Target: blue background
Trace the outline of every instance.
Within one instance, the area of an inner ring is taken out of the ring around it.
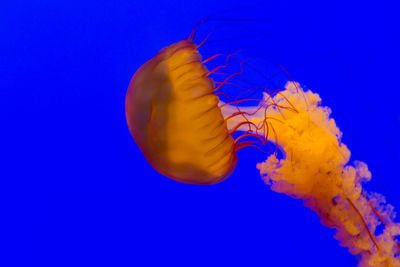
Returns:
[[[324,104],[333,108],[333,116],[344,134],[343,141],[352,150],[352,160],[365,160],[374,176],[367,190],[381,192],[399,211],[400,207],[398,167],[400,143],[399,72],[400,53],[399,20],[394,1],[380,1],[373,5],[342,1],[297,3],[284,1],[259,4],[251,0],[245,4],[256,8],[242,9],[243,1],[164,1],[17,1],[2,2],[0,12],[0,65],[1,171],[1,194],[5,226],[1,231],[6,248],[3,266],[100,266],[355,266],[358,261],[333,239],[334,230],[321,226],[318,217],[298,201],[271,191],[261,180],[255,165],[267,156],[252,148],[239,151],[239,163],[234,174],[227,180],[214,186],[200,186],[181,184],[164,177],[151,168],[132,139],[125,122],[124,101],[127,86],[135,71],[162,48],[187,37],[195,24],[201,19],[211,14],[221,17],[264,18],[270,22],[259,20],[264,32],[271,33],[270,43],[257,43],[290,72],[293,78],[320,94]],[[221,11],[234,8],[233,12]]]

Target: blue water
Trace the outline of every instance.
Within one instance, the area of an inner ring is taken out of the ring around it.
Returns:
[[[215,17],[256,18],[265,33],[270,34],[269,41],[244,38],[248,44],[257,45],[287,69],[295,80],[320,94],[324,104],[332,108],[333,116],[343,133],[343,140],[352,152],[352,160],[366,161],[374,177],[366,188],[386,195],[388,202],[400,210],[398,167],[400,163],[400,125],[399,90],[400,34],[398,13],[390,0],[367,6],[337,0],[333,5],[319,2],[304,4],[281,1],[261,5],[251,0],[245,4],[256,7],[245,9],[241,1],[134,0],[130,1],[5,1],[0,10],[0,93],[2,156],[0,173],[2,182],[1,193],[5,227],[1,229],[7,256],[0,259],[2,266],[281,266],[356,266],[357,260],[333,238],[334,230],[321,226],[317,216],[302,206],[301,202],[271,191],[261,180],[255,164],[266,159],[265,155],[253,148],[239,151],[239,163],[234,174],[227,180],[214,186],[200,186],[181,184],[164,177],[151,168],[132,139],[125,122],[124,99],[127,86],[136,69],[166,46],[187,37],[197,21],[211,14]],[[227,28],[225,32],[236,34],[244,29]]]

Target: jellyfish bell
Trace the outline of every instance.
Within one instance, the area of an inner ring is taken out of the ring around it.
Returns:
[[[126,117],[129,129],[135,141],[152,167],[162,174],[180,182],[196,184],[216,184],[231,175],[237,163],[237,157],[234,146],[234,140],[228,131],[226,123],[218,106],[219,100],[217,96],[213,94],[214,86],[213,80],[207,76],[208,70],[201,62],[201,58],[196,46],[191,40],[184,40],[164,48],[153,58],[140,67],[131,80],[126,96]]]

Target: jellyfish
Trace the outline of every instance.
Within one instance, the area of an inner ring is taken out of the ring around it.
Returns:
[[[364,190],[363,185],[372,178],[366,164],[359,161],[350,164],[350,150],[341,141],[342,134],[331,116],[331,110],[321,105],[320,95],[303,89],[300,84],[290,79],[283,90],[264,90],[260,98],[242,97],[248,92],[255,92],[256,88],[242,88],[231,79],[242,73],[247,60],[239,60],[239,71],[228,74],[219,71],[227,65],[221,65],[209,71],[205,64],[221,56],[227,61],[241,51],[228,54],[218,53],[203,60],[198,49],[204,42],[194,44],[195,29],[188,38],[164,48],[153,58],[140,67],[133,77],[128,88],[125,105],[127,123],[132,136],[145,157],[153,168],[165,176],[180,182],[203,185],[215,184],[227,179],[233,172],[238,162],[237,150],[247,147],[254,147],[267,153],[267,160],[256,165],[263,179],[273,191],[286,194],[294,198],[302,200],[305,206],[318,214],[323,225],[337,230],[335,238],[353,254],[360,257],[360,266],[400,266],[400,244],[398,240],[400,233],[400,224],[396,222],[394,209],[382,195]],[[221,89],[229,84],[244,91],[235,97],[227,96]],[[224,76],[223,81],[218,81],[209,77],[214,74]],[[275,149],[266,149],[270,143],[274,143]],[[277,157],[278,151],[282,152],[283,158]],[[383,226],[383,231],[377,232],[378,226]],[[250,102],[256,105],[242,105]]]
[[[160,50],[157,55],[142,66],[135,74],[129,86],[126,98],[126,117],[131,134],[146,158],[153,167],[162,174],[180,182],[196,184],[213,184],[222,181],[232,173],[237,163],[236,147],[220,110],[218,97],[213,93],[215,89],[213,80],[207,76],[208,71],[201,61],[201,57],[195,45],[189,40],[184,40]]]

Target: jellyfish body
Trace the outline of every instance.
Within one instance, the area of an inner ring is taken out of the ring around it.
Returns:
[[[129,85],[126,97],[126,117],[129,129],[135,141],[152,167],[162,174],[180,182],[198,184],[213,184],[221,181],[232,174],[237,162],[237,156],[234,149],[234,140],[228,131],[226,123],[218,106],[219,100],[217,96],[213,94],[214,86],[213,80],[207,76],[208,71],[201,61],[201,57],[195,44],[188,40],[183,40],[161,50],[158,54],[143,65],[134,75]]]

